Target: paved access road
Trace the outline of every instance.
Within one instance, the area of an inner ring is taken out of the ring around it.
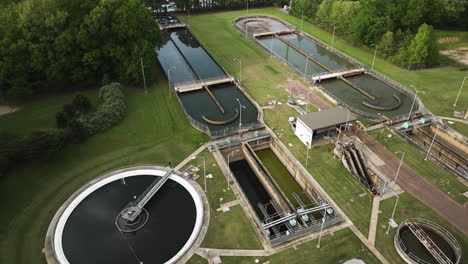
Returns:
[[[401,188],[415,197],[420,201],[435,211],[442,217],[461,231],[466,235],[468,235],[468,203],[460,204],[453,200],[448,196],[433,185],[423,177],[414,171],[405,164],[403,164],[401,168],[397,183]],[[393,179],[395,176],[400,160],[380,144],[377,140],[366,134],[360,134],[359,136],[366,146],[374,152],[379,158],[386,163],[379,167],[387,176]]]

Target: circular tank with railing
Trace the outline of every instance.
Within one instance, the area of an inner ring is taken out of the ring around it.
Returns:
[[[459,243],[452,234],[439,225],[428,220],[416,218],[404,220],[400,225],[394,237],[394,244],[398,253],[406,263],[415,264],[428,264],[451,263],[456,264],[460,263],[462,253]]]

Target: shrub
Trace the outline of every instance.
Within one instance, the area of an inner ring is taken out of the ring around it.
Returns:
[[[88,97],[87,97],[83,95],[79,94],[74,97],[72,104],[77,114],[81,114],[88,113],[91,109],[91,102]]]
[[[85,116],[79,120],[87,130],[90,135],[106,130],[112,127],[117,124],[125,117],[127,112],[127,108],[124,95],[120,84],[116,83],[113,83],[108,85],[101,87],[99,91],[99,99],[101,104],[96,111]]]
[[[23,145],[25,147],[20,147],[22,153],[19,153],[20,157],[25,160],[47,159],[60,150],[65,146],[66,139],[64,131],[60,129],[45,129],[32,132],[32,133],[24,138]]]
[[[88,132],[86,128],[84,127],[82,123],[75,119],[68,121],[68,125],[66,130],[67,138],[70,142],[77,143],[84,143],[86,140],[88,136]]]
[[[68,123],[68,119],[66,115],[63,111],[59,111],[61,112],[57,112],[56,115],[55,120],[56,118],[56,124],[57,128],[62,128],[60,129],[66,128]]]

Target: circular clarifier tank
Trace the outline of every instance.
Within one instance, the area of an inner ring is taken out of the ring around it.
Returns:
[[[415,263],[438,264],[440,260],[444,259],[447,263],[460,263],[461,255],[461,250],[458,242],[447,230],[436,224],[427,220],[421,219],[408,219],[400,224],[399,228],[395,236],[395,246],[400,256],[408,263]]]
[[[200,187],[179,176],[178,172],[173,172],[159,190],[149,200],[135,219],[129,220],[122,217],[133,202],[137,202],[141,195],[148,191],[152,184],[162,179],[171,169],[160,167],[146,166],[126,169],[110,173],[86,185],[79,190],[60,208],[51,224],[46,241],[46,255],[49,263],[91,264],[166,263],[174,263],[183,256],[192,245],[197,237],[201,228],[203,220],[203,201]]]

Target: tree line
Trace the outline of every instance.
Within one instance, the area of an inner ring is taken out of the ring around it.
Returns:
[[[377,48],[380,55],[399,65],[419,68],[437,65],[440,61],[434,32],[434,28],[468,28],[468,1],[464,0],[362,0],[358,1],[342,0],[297,0],[291,9],[290,13],[298,17],[302,17],[306,20],[330,31],[336,30],[336,34],[355,44],[361,45],[373,49]]]
[[[141,71],[140,58],[144,59],[145,66],[156,66],[157,60],[154,50],[162,41],[158,27],[150,12],[137,0],[23,0],[10,2],[0,6],[0,66],[0,99],[10,97],[21,98],[52,91],[64,91],[73,89],[77,86],[94,85],[103,81],[115,80],[125,83],[134,83],[141,82]],[[147,71],[147,77],[151,78],[154,71]]]
[[[147,6],[158,12],[167,12],[167,5],[169,2],[173,2],[178,11],[195,11],[212,10],[233,9],[246,8],[248,4],[250,8],[265,6],[280,5],[290,3],[286,0],[175,0],[171,1],[161,0],[141,0]]]

